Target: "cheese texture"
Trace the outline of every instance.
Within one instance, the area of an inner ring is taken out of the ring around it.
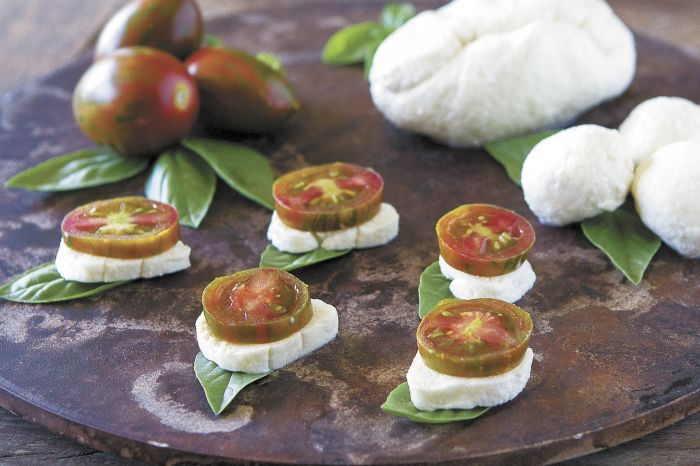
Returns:
[[[66,280],[89,283],[98,282],[108,282],[156,277],[176,272],[187,268],[191,265],[189,260],[191,249],[179,240],[172,248],[160,254],[141,259],[120,259],[93,255],[74,250],[61,241],[55,261],[55,265],[59,274]]]
[[[272,216],[267,235],[273,246],[282,251],[297,254],[308,252],[320,247],[331,250],[337,250],[359,248],[368,248],[382,245],[388,243],[398,235],[399,225],[399,215],[394,207],[387,203],[382,203],[378,212],[373,218],[357,226],[335,231],[325,232],[309,232],[295,229],[288,226],[282,222],[275,211]]]
[[[484,277],[473,275],[458,270],[450,266],[440,255],[439,264],[442,275],[451,280],[450,290],[454,297],[461,299],[494,298],[513,303],[517,301],[532,288],[537,277],[529,261],[525,261],[522,265],[512,272],[503,275],[490,277]]]
[[[528,347],[520,364],[513,369],[505,373],[487,377],[458,377],[440,373],[426,366],[418,352],[415,357],[407,374],[407,380],[412,403],[418,410],[431,411],[442,409],[471,409],[477,407],[488,407],[502,404],[515,398],[524,388],[529,378],[533,357],[533,350]]]
[[[375,54],[369,78],[372,99],[381,113],[398,127],[426,135],[452,146],[475,146],[486,142],[528,133],[568,122],[582,112],[622,93],[632,83],[636,68],[636,52],[632,33],[603,0],[456,0],[438,9],[420,13],[382,42]]]
[[[223,369],[235,372],[256,373],[262,373],[281,368],[321,347],[334,339],[338,331],[338,315],[335,307],[317,299],[311,299],[313,314],[311,320],[300,330],[285,338],[271,343],[239,344],[217,338],[211,331],[203,314],[199,316],[196,322],[196,334],[199,347],[203,355]]]

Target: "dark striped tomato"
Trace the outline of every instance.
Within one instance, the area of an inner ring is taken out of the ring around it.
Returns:
[[[134,46],[148,46],[168,52],[182,60],[198,49],[201,42],[203,30],[201,13],[194,0],[136,0],[127,4],[111,17],[100,33],[94,53],[96,59],[109,55],[119,48]]]
[[[73,111],[78,124],[85,134],[95,143],[109,146],[123,155],[154,155],[180,140],[193,126],[199,108],[199,94],[195,83],[182,63],[170,54],[148,47],[131,47],[120,49],[113,54],[94,63],[81,78],[74,92],[73,101]]]
[[[64,219],[61,226],[63,241],[73,250],[95,255],[123,259],[132,259],[148,257],[164,252],[174,246],[179,239],[178,213],[172,206],[142,197],[123,197],[93,202],[79,207],[70,212]]]
[[[526,259],[535,242],[535,231],[527,220],[514,212],[497,206],[485,204],[469,204],[460,206],[446,214],[437,222],[436,229],[440,252],[445,261],[456,269],[473,275],[484,276],[494,276],[506,274],[518,268]]]
[[[275,209],[281,220],[290,227],[306,231],[330,231],[351,227],[367,221],[376,215],[380,208],[383,196],[383,179],[378,173],[371,169],[348,163],[336,162],[334,163],[308,167],[288,173],[276,180],[273,186],[273,195],[275,199]]]
[[[286,271],[274,268],[253,268],[215,279],[205,288],[202,297],[205,319],[213,334],[222,339],[236,343],[267,343],[283,339],[298,331],[310,321],[313,313],[307,285]]]
[[[443,300],[428,314],[424,317],[417,331],[417,338],[420,355],[427,366],[440,373],[463,377],[482,377],[500,374],[515,368],[520,362],[529,344],[532,331],[532,321],[528,313],[514,305],[497,299],[483,298],[470,300],[448,299]]]

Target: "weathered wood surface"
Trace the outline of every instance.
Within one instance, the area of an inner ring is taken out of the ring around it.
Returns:
[[[34,464],[39,461],[50,463],[63,462],[67,464],[124,464],[117,457],[97,452],[46,432],[40,428],[17,419],[3,412],[0,416],[0,463],[14,463]],[[679,424],[623,446],[573,461],[572,464],[692,464],[698,461],[700,422],[696,416]],[[693,2],[654,2],[655,7],[644,6],[649,2],[613,1],[628,22],[634,25],[634,18],[650,27],[661,26],[660,30],[665,30],[665,39],[678,40],[683,37],[695,37],[696,45],[700,36],[692,27],[682,27],[683,19],[693,18],[692,11]],[[203,0],[205,12],[209,6],[225,11],[227,7],[218,2]],[[79,2],[84,10],[86,4],[102,6],[110,1],[98,2]],[[99,22],[94,12],[85,22],[90,25]],[[668,21],[675,14],[679,19],[680,26]],[[246,2],[241,2],[234,7],[246,8]],[[31,11],[31,4],[40,2],[25,2]],[[54,54],[51,58],[62,58],[61,54]],[[11,6],[21,3],[12,1]],[[655,8],[657,13],[648,13]],[[115,0],[112,4],[121,3]],[[685,42],[686,46],[693,47]]]

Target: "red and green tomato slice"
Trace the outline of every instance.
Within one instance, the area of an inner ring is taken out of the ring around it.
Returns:
[[[142,197],[123,197],[93,202],[79,207],[70,212],[64,219],[61,226],[63,240],[67,246],[74,250],[99,256],[123,259],[135,259],[153,256],[172,248],[179,239],[178,213],[172,206]]]
[[[307,285],[286,271],[274,268],[253,268],[215,279],[205,288],[202,297],[205,318],[209,327],[214,335],[221,339],[235,343],[267,343],[283,339],[298,331],[310,321],[313,313]]]
[[[333,163],[309,167],[289,173],[276,180],[273,186],[273,193],[275,201],[275,209],[279,217],[286,225],[299,230],[317,232],[337,230],[352,227],[367,221],[376,215],[380,208],[383,196],[383,179],[378,173],[369,168],[347,163]]]
[[[508,371],[516,367],[522,359],[530,341],[532,330],[532,321],[528,313],[514,305],[497,299],[482,298],[470,300],[448,299],[440,301],[434,309],[424,317],[417,331],[417,341],[420,354],[424,362],[429,368],[444,374],[463,377],[481,377],[497,375]]]
[[[440,254],[448,264],[456,269],[473,275],[484,276],[498,276],[514,271],[524,262],[535,241],[535,233],[533,227],[526,219],[514,212],[497,206],[485,204],[467,204],[454,209],[443,216],[436,225]]]

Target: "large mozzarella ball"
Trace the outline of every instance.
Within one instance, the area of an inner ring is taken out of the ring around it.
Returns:
[[[620,132],[624,139],[630,156],[637,163],[641,162],[663,146],[673,143],[688,140],[694,140],[700,142],[700,106],[686,99],[675,97],[656,97],[640,104],[633,110],[620,127]]]
[[[376,52],[370,74],[371,94],[376,107],[397,126],[426,135],[453,146],[471,146],[548,127],[566,122],[585,110],[622,93],[630,84],[635,74],[636,52],[632,34],[603,0],[456,0],[439,9],[419,14],[387,38]]]
[[[543,224],[564,225],[593,217],[605,211],[614,211],[625,201],[634,173],[634,165],[622,149],[622,138],[617,131],[594,125],[584,125],[565,130],[545,139],[535,146],[525,161],[522,172],[522,185],[526,202]]]
[[[685,141],[665,146],[654,153],[638,167],[632,189],[638,212],[644,223],[662,239],[666,244],[685,256],[696,258],[700,257],[700,182],[700,143],[693,141]]]

